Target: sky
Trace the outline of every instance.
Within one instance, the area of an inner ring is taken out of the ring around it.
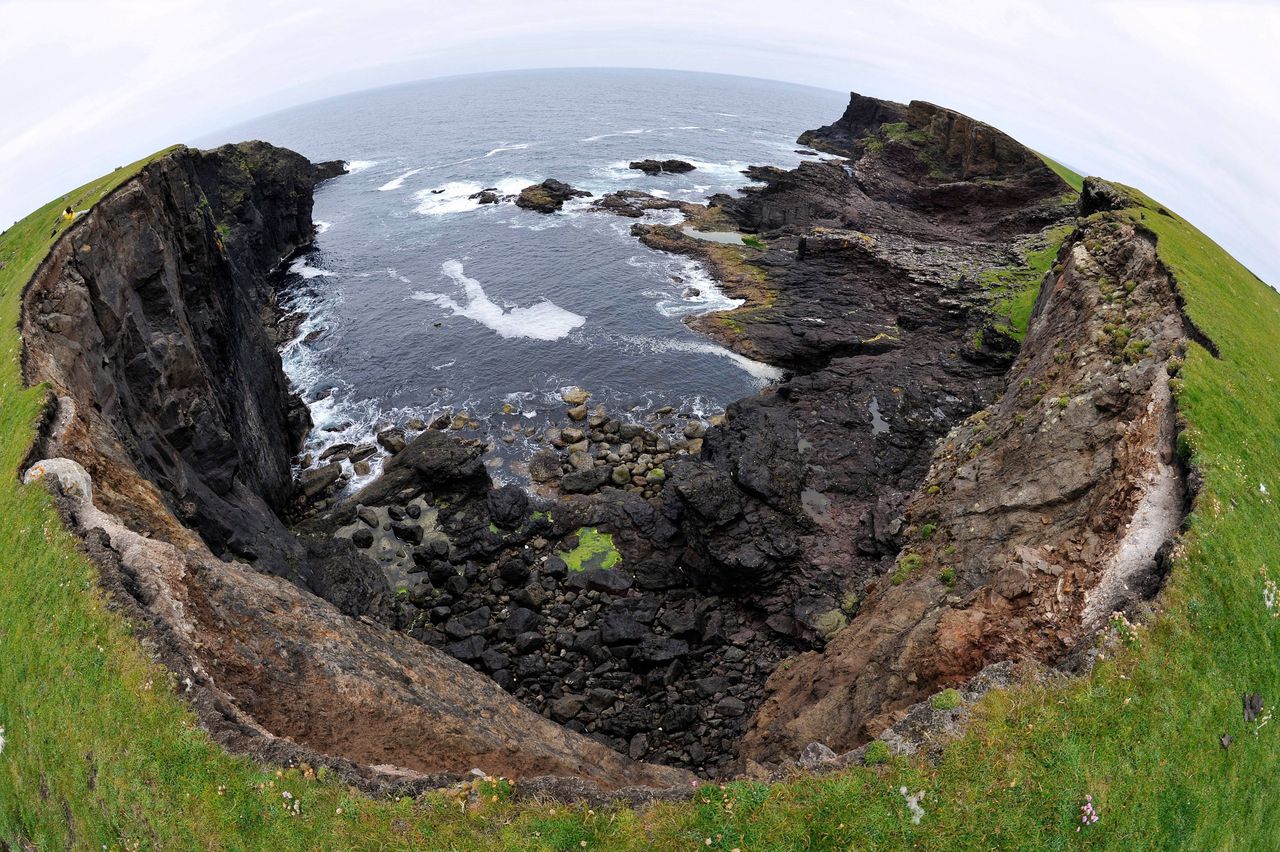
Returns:
[[[1280,0],[918,0],[809,0],[793,5],[772,0],[697,0],[661,5],[572,0],[431,0],[0,0],[0,228],[74,187],[174,142],[187,142],[261,114],[337,94],[440,76],[541,67],[647,67],[744,74],[899,100],[923,99],[950,107],[999,127],[1024,143],[1082,171],[1135,185],[1192,221],[1273,286],[1280,286],[1280,96]]]

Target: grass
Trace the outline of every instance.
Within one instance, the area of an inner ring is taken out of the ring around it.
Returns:
[[[584,527],[577,530],[578,545],[562,557],[571,572],[579,572],[590,569],[610,569],[622,563],[622,557],[615,545],[611,534],[600,531],[593,527]]]
[[[995,293],[994,311],[1006,324],[1003,330],[1019,341],[1025,338],[1031,313],[1034,308],[1044,276],[1052,266],[1062,243],[1074,229],[1073,224],[1063,224],[1047,230],[1044,234],[1042,247],[1028,250],[1023,257],[1023,264],[985,271],[978,279]]]
[[[1179,410],[1186,423],[1179,445],[1204,474],[1204,486],[1175,559],[1159,616],[1101,662],[1089,678],[1061,685],[1031,684],[989,694],[975,706],[968,735],[949,746],[938,764],[883,753],[883,764],[767,785],[751,781],[704,786],[687,802],[657,804],[643,811],[516,802],[504,785],[481,785],[474,808],[447,794],[397,801],[370,800],[304,768],[277,773],[226,754],[208,741],[176,694],[170,677],[149,661],[127,625],[103,605],[94,572],[57,520],[42,489],[20,487],[14,475],[33,434],[43,392],[21,388],[16,327],[19,292],[50,245],[49,230],[67,202],[81,210],[141,166],[136,164],[59,199],[0,236],[0,462],[8,473],[0,481],[0,709],[0,839],[44,848],[253,849],[901,849],[1271,849],[1280,847],[1280,808],[1275,807],[1280,773],[1280,725],[1243,722],[1241,692],[1260,691],[1270,708],[1280,697],[1280,618],[1266,604],[1267,581],[1280,580],[1280,376],[1280,297],[1199,232],[1144,198],[1124,214],[1156,232],[1160,257],[1177,274],[1190,316],[1219,346],[1219,360],[1193,345],[1176,381]],[[899,787],[925,791],[923,820],[914,826]],[[1075,830],[1084,796],[1091,795],[1101,820],[1078,834]],[[1217,742],[1224,731],[1235,739],[1226,751]]]
[[[955,709],[962,704],[962,695],[955,689],[946,689],[934,695],[930,698],[930,704],[933,709],[941,711],[945,711]]]

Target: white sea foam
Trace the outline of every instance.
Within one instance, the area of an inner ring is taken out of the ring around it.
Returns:
[[[290,266],[290,272],[301,276],[306,279],[313,279],[319,277],[330,277],[336,274],[332,272],[314,267],[308,265],[305,257],[299,257]]]
[[[521,177],[511,177],[501,179],[495,183],[483,185],[468,181],[452,181],[441,186],[424,189],[413,194],[418,203],[414,211],[423,215],[442,215],[472,211],[482,207],[479,200],[471,197],[489,186],[496,188],[499,195],[513,195],[536,181]]]
[[[316,219],[314,222],[317,236],[323,234],[331,228],[333,223]]]
[[[507,146],[501,146],[493,149],[484,154],[481,158],[487,158],[503,152],[526,149],[533,143],[521,143]]]
[[[346,161],[347,173],[352,174],[367,170],[377,164],[376,161],[358,160]]]
[[[621,338],[627,343],[643,351],[658,352],[682,352],[694,354],[708,354],[726,358],[762,383],[767,383],[780,379],[784,374],[782,370],[771,365],[751,359],[713,343],[693,340],[676,340],[629,336]]]
[[[407,171],[378,188],[379,191],[391,191],[400,189],[408,178],[424,170],[421,168],[415,168]]]
[[[419,202],[414,211],[423,215],[443,215],[476,209],[479,205],[478,201],[468,197],[483,190],[479,184],[459,181],[450,181],[443,186],[421,190],[415,193],[414,198]]]
[[[652,131],[641,128],[642,129],[633,129],[617,132],[600,134],[584,138],[581,142],[593,142],[600,141],[607,138],[630,135],[637,135]]]
[[[528,307],[516,307],[506,310],[488,297],[478,281],[465,275],[462,262],[451,260],[443,263],[441,269],[444,274],[462,287],[465,301],[460,303],[448,295],[423,292],[415,293],[412,298],[435,303],[457,315],[463,316],[480,323],[505,338],[525,338],[550,341],[565,337],[573,330],[585,324],[586,318],[566,310],[546,300]]]

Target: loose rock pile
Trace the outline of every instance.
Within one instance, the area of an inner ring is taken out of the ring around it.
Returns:
[[[610,549],[582,560],[582,537],[600,535],[593,529],[551,545],[554,525],[550,516],[535,514],[517,528],[505,531],[495,524],[480,536],[500,548],[485,563],[464,558],[460,550],[434,538],[411,550],[425,576],[399,597],[397,627],[483,672],[535,710],[630,756],[693,769],[711,776],[724,775],[731,766],[743,724],[762,698],[762,682],[775,665],[798,648],[782,641],[735,601],[689,589],[646,589],[623,563],[611,568],[588,566],[609,564]]]

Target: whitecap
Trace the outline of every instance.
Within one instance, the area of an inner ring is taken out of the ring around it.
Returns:
[[[586,142],[593,142],[600,141],[607,138],[630,135],[637,135],[650,132],[644,129],[633,129],[617,132],[600,134],[584,138],[579,141]]]
[[[414,211],[423,215],[442,215],[472,211],[488,205],[481,205],[478,199],[472,197],[488,187],[494,187],[500,196],[513,195],[536,181],[522,177],[511,177],[501,179],[495,183],[483,185],[468,181],[451,181],[442,186],[425,189],[414,193],[414,198],[418,203]]]
[[[290,266],[290,272],[301,276],[306,279],[312,279],[318,277],[331,277],[335,275],[333,272],[309,266],[306,261],[306,257],[299,257]]]
[[[319,235],[323,234],[331,228],[333,223],[320,220],[314,220],[315,230],[316,234]]]
[[[585,324],[586,318],[566,310],[545,299],[529,307],[516,307],[506,310],[489,298],[478,281],[465,275],[462,263],[454,259],[443,263],[441,269],[444,274],[462,287],[466,302],[460,303],[448,295],[423,292],[417,292],[411,297],[417,300],[432,302],[458,315],[471,319],[489,328],[504,338],[525,338],[550,341],[565,337],[573,330]]]
[[[771,365],[751,359],[731,350],[710,342],[686,340],[664,340],[655,338],[624,336],[624,340],[643,349],[654,352],[684,352],[692,354],[710,354],[728,359],[741,369],[763,383],[775,381],[784,376],[784,371]]]
[[[368,169],[377,164],[376,161],[358,160],[346,161],[347,174],[354,174]]]
[[[484,189],[478,184],[469,182],[451,181],[440,187],[425,189],[415,193],[414,198],[419,202],[414,211],[423,215],[443,215],[473,210],[480,206],[478,200],[468,197]]]
[[[491,157],[499,153],[510,151],[527,149],[533,143],[521,143],[507,146],[498,147],[491,150],[484,154],[481,158],[486,158]]]
[[[415,168],[407,171],[378,188],[379,191],[392,191],[401,188],[406,180],[410,177],[424,170],[421,168]]]

